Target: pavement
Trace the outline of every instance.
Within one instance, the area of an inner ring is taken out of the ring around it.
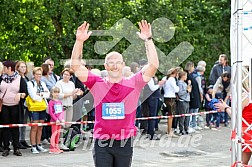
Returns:
[[[163,167],[168,166],[175,167],[202,167],[209,166],[226,167],[231,166],[230,162],[231,158],[230,146],[231,144],[230,137],[231,129],[223,126],[217,130],[204,129],[192,134],[180,136],[177,138],[170,138],[165,134],[166,124],[166,120],[161,120],[159,127],[160,131],[157,131],[157,135],[162,139],[149,141],[145,135],[138,134],[135,140],[132,167]],[[90,138],[83,141],[76,149],[75,151],[65,152],[61,154],[53,155],[48,153],[32,154],[30,149],[21,150],[23,156],[20,157],[14,156],[12,151],[8,157],[0,157],[0,167],[30,167],[34,166],[39,167],[93,167],[94,165],[92,157],[92,139]],[[44,145],[45,148],[49,148],[49,145]],[[87,136],[92,134],[86,134]]]

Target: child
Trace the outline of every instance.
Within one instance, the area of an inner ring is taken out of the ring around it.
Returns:
[[[190,83],[188,86],[187,83],[184,81],[187,80],[187,73],[183,71],[180,71],[179,74],[179,79],[177,83],[179,88],[178,96],[179,98],[177,102],[178,114],[188,114],[189,112],[189,108],[190,96],[191,88],[192,90]],[[190,118],[190,116],[182,116],[178,118],[179,124],[180,135],[188,134],[188,130]]]
[[[49,113],[51,117],[50,123],[51,122],[56,122],[56,124],[51,125],[52,133],[51,139],[50,142],[50,152],[48,153],[57,154],[62,153],[63,151],[59,149],[59,145],[58,147],[60,134],[61,127],[60,123],[66,122],[64,120],[64,115],[62,102],[59,99],[58,101],[59,92],[60,94],[60,89],[57,87],[53,87],[50,92],[51,98],[51,99],[49,102]]]
[[[208,85],[207,92],[205,95],[205,107],[204,105],[205,111],[211,111],[212,109],[209,105],[210,101],[211,103],[212,97],[213,87],[211,84],[209,87]],[[206,126],[210,128],[208,129],[211,129],[213,124],[213,113],[209,113],[211,114],[206,114]]]

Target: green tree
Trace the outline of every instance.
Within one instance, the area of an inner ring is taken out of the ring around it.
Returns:
[[[206,74],[209,74],[211,67],[221,53],[230,54],[229,41],[230,9],[230,1],[226,0],[212,0],[210,1],[204,0],[106,0],[31,0],[2,0],[0,6],[1,13],[0,22],[0,60],[10,59],[30,61],[34,61],[36,65],[40,65],[43,59],[49,56],[55,60],[56,67],[59,71],[62,67],[60,60],[70,58],[72,49],[75,39],[75,32],[77,27],[85,20],[91,23],[90,29],[95,30],[108,30],[119,20],[125,17],[137,26],[137,22],[142,19],[146,19],[151,22],[158,18],[163,17],[170,19],[174,23],[176,30],[174,36],[170,41],[163,43],[154,41],[158,48],[167,55],[183,41],[187,41],[192,44],[194,48],[194,52],[188,59],[196,63],[200,60],[205,60],[208,64]],[[92,37],[85,43],[84,50],[85,59],[103,59],[105,55],[95,54],[94,45],[97,40],[114,40],[110,37]],[[122,52],[131,44],[124,38],[112,49]]]

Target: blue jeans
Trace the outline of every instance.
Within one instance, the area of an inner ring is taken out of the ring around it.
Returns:
[[[197,126],[196,121],[196,115],[192,115],[191,118],[190,127],[195,128]],[[192,109],[193,108],[189,109],[189,113],[191,114],[192,113],[198,113],[199,109],[200,108]]]

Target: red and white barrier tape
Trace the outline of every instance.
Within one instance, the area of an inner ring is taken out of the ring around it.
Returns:
[[[142,120],[157,119],[164,119],[172,117],[172,118],[177,117],[189,116],[196,115],[200,115],[207,114],[216,113],[219,111],[207,111],[205,112],[192,113],[184,114],[177,115],[167,116],[160,116],[150,117],[136,118],[136,120]]]
[[[213,113],[217,113],[217,111],[208,111],[206,112],[202,112],[186,114],[177,115],[167,116],[162,116],[148,117],[136,118],[136,120],[142,120],[159,119],[166,119],[172,117],[179,117],[195,115],[209,114]],[[46,123],[36,123],[20,124],[12,124],[0,125],[0,128],[6,128],[19,127],[36,126],[47,126],[55,124],[55,122],[50,122]],[[68,124],[81,124],[94,123],[94,121],[83,121],[79,122],[69,122],[61,123],[61,125]]]
[[[237,167],[235,166],[239,165],[239,167],[252,167],[252,166],[248,165],[242,164],[242,162],[238,161],[239,162],[236,162],[230,166],[233,167]]]

